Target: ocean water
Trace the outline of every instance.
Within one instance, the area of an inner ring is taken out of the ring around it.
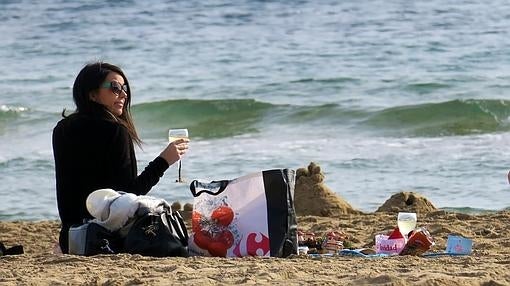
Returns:
[[[133,112],[137,128],[145,143],[137,152],[140,170],[165,147],[168,127],[184,127],[189,129],[192,141],[189,152],[182,162],[186,179],[218,180],[234,178],[264,169],[305,167],[312,161],[322,166],[328,186],[361,211],[374,211],[396,191],[415,191],[429,198],[436,207],[469,211],[500,210],[510,207],[510,186],[507,181],[510,153],[510,2],[498,0],[488,2],[465,0],[404,1],[400,0],[332,1],[327,0],[277,1],[133,1],[1,0],[0,8],[0,219],[11,220],[57,219],[51,132],[63,109],[74,110],[71,91],[75,76],[87,62],[102,60],[120,65],[128,75],[133,91]],[[192,202],[188,184],[176,184],[177,168],[170,168],[150,194],[172,201]]]

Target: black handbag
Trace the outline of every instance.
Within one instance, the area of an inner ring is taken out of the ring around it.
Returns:
[[[188,257],[188,251],[187,247],[188,241],[188,233],[181,215],[177,212],[171,212],[167,211],[160,214],[150,213],[143,214],[136,218],[129,230],[124,241],[124,252],[149,256],[161,257],[172,256]]]
[[[112,232],[96,223],[88,222],[81,225],[73,226],[69,229],[69,254],[82,255],[88,256],[100,254],[112,254],[121,252],[122,246],[122,239],[117,232]]]

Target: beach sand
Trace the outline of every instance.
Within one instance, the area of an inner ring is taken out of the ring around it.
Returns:
[[[228,284],[319,284],[362,285],[366,284],[393,285],[510,285],[510,212],[501,212],[493,214],[471,215],[435,211],[419,217],[419,225],[427,227],[437,243],[432,250],[436,251],[445,250],[446,235],[456,233],[473,239],[473,252],[470,256],[440,257],[429,258],[412,256],[395,256],[384,258],[369,258],[343,256],[315,258],[300,256],[285,258],[211,258],[203,257],[181,258],[157,258],[123,254],[88,257],[53,254],[53,246],[58,233],[59,223],[55,221],[27,222],[0,222],[1,239],[7,247],[17,244],[24,245],[25,255],[0,256],[0,285],[61,285],[74,284],[97,285],[159,285],[178,284],[201,285]],[[386,213],[343,215],[333,217],[303,216],[298,219],[299,229],[321,233],[330,230],[341,230],[348,234],[356,248],[373,246],[374,235],[391,229],[394,225],[395,215]]]
[[[384,258],[338,257],[311,258],[303,256],[284,258],[211,258],[203,257],[181,258],[157,258],[123,254],[88,257],[52,254],[60,223],[54,221],[28,222],[0,222],[1,239],[7,247],[21,243],[25,249],[25,255],[0,256],[0,285],[61,285],[74,284],[97,285],[160,285],[177,284],[200,285],[231,284],[315,284],[362,285],[366,284],[391,285],[510,285],[510,212],[480,215],[469,215],[435,211],[419,217],[419,225],[427,227],[437,243],[432,250],[445,250],[446,235],[456,233],[473,239],[473,252],[470,256],[440,257],[429,258],[412,256],[396,256]],[[332,229],[341,230],[350,235],[354,247],[372,247],[374,235],[390,229],[394,226],[395,214],[372,213],[328,217],[307,216],[299,217],[298,224],[300,229],[321,233]]]
[[[486,285],[510,285],[510,211],[473,215],[436,210],[432,204],[418,194],[401,192],[391,197],[375,213],[365,213],[355,210],[339,198],[339,202],[324,213],[324,205],[317,201],[321,198],[332,200],[329,191],[315,166],[309,166],[309,173],[305,170],[298,174],[296,186],[296,210],[298,214],[298,228],[303,231],[311,231],[318,235],[334,230],[344,231],[353,248],[374,247],[374,235],[391,231],[396,226],[396,215],[399,210],[412,210],[418,212],[418,226],[427,228],[436,242],[431,251],[444,251],[448,234],[462,235],[473,240],[473,254],[465,256],[442,256],[438,257],[396,256],[381,258],[370,258],[343,256],[321,257],[317,258],[304,255],[297,255],[286,258],[217,258],[201,257],[179,258],[158,258],[127,254],[101,255],[90,257],[54,254],[54,245],[58,235],[59,221],[42,221],[38,222],[16,221],[12,222],[0,221],[0,240],[8,247],[18,244],[23,245],[26,254],[0,256],[0,285],[168,285],[172,284],[201,285],[235,284],[280,285]],[[312,190],[318,194],[306,208],[297,201],[304,193]],[[303,187],[308,179],[315,176],[313,188]]]

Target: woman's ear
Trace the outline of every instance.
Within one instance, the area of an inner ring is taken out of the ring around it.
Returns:
[[[89,94],[89,100],[95,102],[97,101],[98,93],[95,91],[91,91]]]

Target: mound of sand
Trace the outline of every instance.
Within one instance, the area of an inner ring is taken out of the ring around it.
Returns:
[[[362,212],[356,210],[346,201],[333,192],[332,190],[323,183],[325,177],[321,169],[321,167],[313,162],[311,162],[307,168],[299,168],[296,172],[295,197],[294,201],[296,214],[300,216],[308,215],[328,217],[341,215],[344,214],[358,214]]]
[[[183,208],[182,209],[181,203],[177,201],[178,202],[174,202],[171,206],[172,211],[178,211],[185,220],[190,219],[193,209],[193,204],[189,203],[184,204]]]
[[[414,192],[400,192],[393,195],[381,206],[375,212],[384,212],[391,213],[403,211],[413,212],[420,213],[425,213],[432,212],[437,210],[435,206],[426,198],[419,194]]]

